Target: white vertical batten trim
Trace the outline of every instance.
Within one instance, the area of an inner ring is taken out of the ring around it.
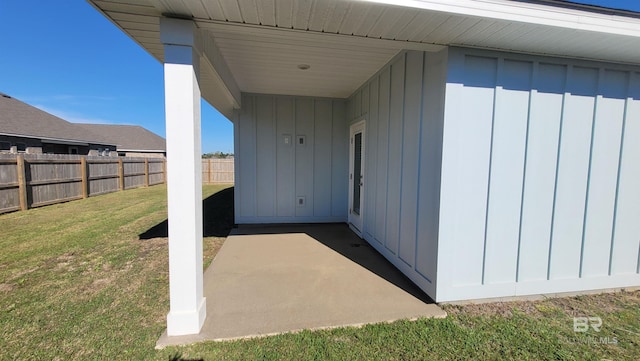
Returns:
[[[166,114],[168,207],[170,310],[167,316],[167,335],[173,336],[199,333],[206,317],[206,300],[203,295],[202,212],[202,182],[200,110],[199,63],[200,55],[197,48],[199,34],[194,23],[188,20],[164,18],[160,19],[161,39],[164,45],[165,61],[164,67],[165,85],[165,110]]]
[[[481,280],[481,284],[485,284],[486,282],[485,278],[487,245],[487,231],[489,222],[491,195],[491,183],[493,159],[494,137],[495,118],[496,114],[497,100],[499,93],[503,91],[502,80],[502,73],[504,66],[504,58],[499,56],[496,60],[496,70],[495,85],[493,91],[492,115],[489,152],[488,173],[486,198],[485,209],[485,218],[484,225],[483,244],[482,267]]]
[[[395,253],[399,260],[410,266],[405,260],[403,260],[400,254],[401,240],[401,233],[402,229],[401,225],[402,213],[402,198],[403,184],[402,180],[403,176],[402,172],[404,165],[403,163],[404,159],[404,140],[405,108],[407,76],[407,62],[408,54],[405,52],[402,58],[402,94],[400,104],[401,104],[400,113],[399,135],[400,141],[399,160],[396,160],[399,162],[398,191],[398,218],[397,222],[398,226],[398,230],[395,236],[397,239],[397,243]]]
[[[278,133],[277,118],[277,96],[271,96],[270,98],[272,110],[272,128],[274,132],[274,136],[273,140],[274,142],[272,166],[275,171],[273,175],[273,193],[272,214],[277,215],[278,211],[278,177],[277,173],[278,157],[278,148],[280,137]]]
[[[549,247],[547,263],[547,280],[551,280],[551,270],[553,251],[553,243],[555,227],[555,221],[557,201],[557,197],[558,179],[560,167],[560,160],[562,148],[563,131],[565,119],[565,112],[567,101],[567,95],[571,95],[567,88],[570,80],[573,74],[573,65],[568,64],[566,68],[563,97],[562,101],[560,122],[559,126],[558,143],[556,162],[555,177],[554,186],[553,205],[551,219],[551,226],[549,238]]]
[[[625,142],[625,136],[627,124],[628,113],[630,105],[630,100],[633,101],[632,92],[633,72],[627,72],[627,84],[624,111],[622,122],[620,141],[620,147],[618,159],[618,164],[615,193],[614,206],[610,244],[610,249],[608,263],[608,275],[612,276],[613,261],[616,231],[619,197],[620,184],[622,167],[623,153]],[[638,255],[637,273],[640,273],[640,248],[639,246]]]
[[[421,173],[423,140],[422,138],[424,121],[424,96],[426,79],[426,57],[424,51],[421,55],[421,66],[422,72],[420,82],[420,89],[419,122],[418,139],[417,174],[419,179]],[[420,239],[419,235],[420,215],[420,211],[421,207],[419,202],[421,193],[421,184],[418,179],[416,191],[416,198],[418,201],[416,204],[416,213],[415,236],[413,240],[414,243],[413,268],[416,272],[420,273],[417,268],[418,260],[418,244]]]
[[[598,108],[603,98],[602,92],[600,91],[604,77],[604,68],[600,67],[598,69],[598,76],[596,88],[596,94],[594,98],[593,113],[591,125],[590,143],[589,150],[589,159],[587,173],[587,181],[585,193],[585,203],[583,215],[582,233],[581,238],[580,257],[578,278],[583,278],[583,270],[585,247],[585,241],[587,229],[587,225],[591,184],[593,161],[593,156],[595,136],[597,118],[598,114]]]
[[[528,107],[527,121],[525,137],[522,184],[521,188],[520,211],[518,230],[518,236],[516,260],[515,281],[518,282],[520,275],[520,269],[521,249],[523,216],[524,212],[525,191],[527,175],[527,166],[529,159],[529,143],[532,106],[533,100],[537,94],[538,80],[539,61],[533,61],[531,70],[530,79],[531,88],[529,92]]]

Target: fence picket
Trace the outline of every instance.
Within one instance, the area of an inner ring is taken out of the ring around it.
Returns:
[[[139,187],[166,183],[166,158],[103,157],[68,155],[26,154],[0,154],[0,213],[21,210],[73,200]],[[234,159],[202,159],[202,181],[206,184],[234,183]]]
[[[161,158],[146,159],[142,158],[98,157],[70,155],[26,154],[0,154],[0,213],[20,210],[63,202],[121,190],[139,187],[149,185],[161,184],[165,182],[164,167],[165,160]]]

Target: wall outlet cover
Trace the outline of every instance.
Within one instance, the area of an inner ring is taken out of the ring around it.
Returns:
[[[304,135],[299,135],[295,138],[297,138],[296,143],[299,146],[305,146],[306,144],[306,136]]]
[[[299,207],[304,207],[306,203],[305,201],[305,197],[303,196],[297,196],[296,199],[296,206]]]

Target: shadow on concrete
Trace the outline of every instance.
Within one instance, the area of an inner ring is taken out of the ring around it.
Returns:
[[[343,256],[372,272],[425,303],[436,303],[386,259],[366,241],[360,238],[344,223],[333,223],[331,224],[297,224],[275,225],[242,225],[234,234],[244,235],[259,234],[271,234],[304,233]]]
[[[414,284],[370,245],[351,231],[345,223],[334,223],[330,224],[290,224],[268,225],[242,225],[235,234],[272,234],[305,233],[319,242],[391,283],[425,303],[434,303],[434,301]],[[234,188],[230,187],[222,190],[203,200],[203,232],[205,237],[227,237],[234,226]],[[167,219],[139,235],[141,240],[168,236]]]
[[[203,201],[203,233],[204,237],[227,237],[234,225],[234,187],[230,187],[222,190],[210,196]],[[139,239],[144,240],[155,238],[159,238],[168,237],[168,219],[156,225],[139,235]]]

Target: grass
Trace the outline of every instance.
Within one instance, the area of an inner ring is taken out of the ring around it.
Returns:
[[[168,310],[168,283],[166,235],[166,190],[162,185],[112,194],[0,216],[0,360],[244,360],[420,360],[481,359],[562,360],[640,360],[640,292],[627,292],[529,302],[498,303],[462,306],[445,306],[450,316],[445,319],[408,321],[322,331],[309,331],[250,340],[216,343],[210,342],[155,351],[155,342],[165,328],[165,317]],[[222,244],[232,223],[230,190],[217,186],[205,186],[205,197],[214,195],[205,202],[205,263],[209,263]],[[601,316],[603,324],[600,332],[577,333],[573,331],[573,316]]]

